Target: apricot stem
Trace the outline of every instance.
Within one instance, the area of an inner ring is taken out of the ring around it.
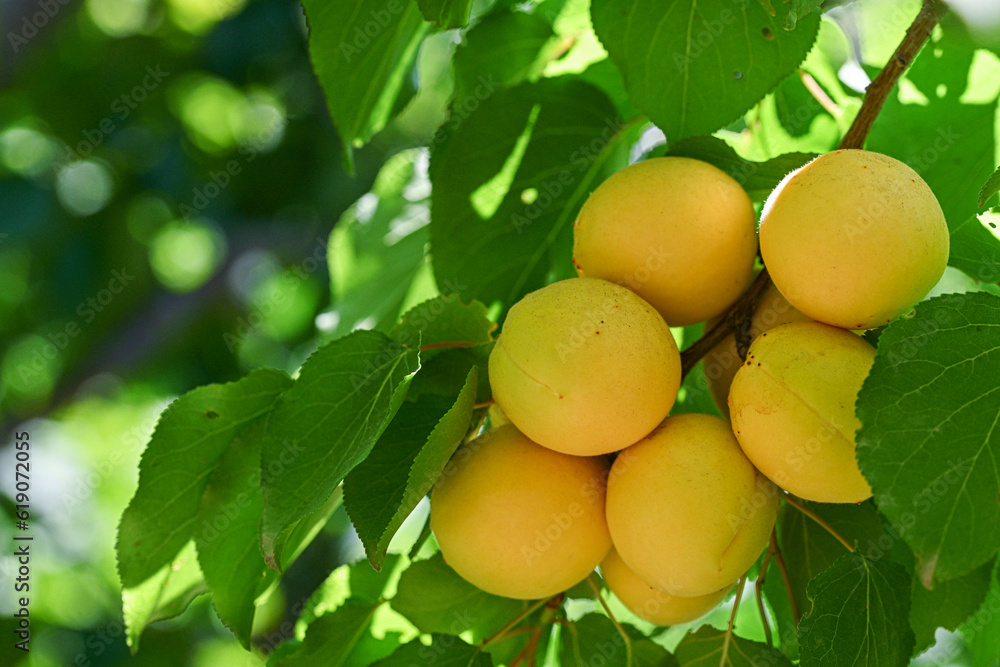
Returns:
[[[755,581],[755,592],[756,602],[762,625],[764,630],[766,642],[768,646],[773,648],[773,643],[771,629],[767,618],[763,600],[763,587],[769,562],[773,555],[773,549],[769,546],[761,566],[761,569]]]
[[[948,10],[943,0],[923,0],[921,9],[891,58],[867,88],[860,110],[839,144],[839,148],[862,148],[874,121],[900,77],[929,38],[932,30]],[[749,343],[749,330],[754,312],[761,296],[771,282],[766,266],[759,274],[751,286],[730,308],[727,314],[723,317],[697,341],[681,353],[683,379],[703,357],[731,333],[736,331],[737,349],[740,359],[745,359]]]
[[[835,538],[849,551],[853,553],[856,549],[848,541],[825,520],[812,510],[804,505],[788,493],[784,494],[786,502],[797,509],[810,518],[823,528]]]
[[[780,549],[777,543],[776,531],[772,529],[770,550],[773,552],[775,561],[777,563],[787,595],[795,627],[798,626],[800,619],[800,613],[794,595],[792,591],[792,587],[786,564]]]
[[[536,601],[517,614],[494,633],[479,643],[479,648],[482,649],[506,638],[506,634],[509,629],[516,625],[538,609],[552,601],[560,598],[564,595],[560,593],[550,598],[547,598]]]
[[[616,629],[622,637],[625,644],[626,654],[626,667],[631,667],[633,662],[631,640],[624,628],[615,617],[606,601],[604,599],[596,582],[592,574],[587,576],[587,580],[608,617],[614,625]]]
[[[734,601],[733,608],[728,623],[724,639],[720,661],[720,667],[725,667],[727,660],[730,642],[731,643],[736,616],[742,595],[742,592],[748,576],[745,573],[739,580],[736,586],[736,595]]]

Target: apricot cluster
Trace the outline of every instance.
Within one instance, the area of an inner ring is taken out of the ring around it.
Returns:
[[[686,158],[651,158],[616,173],[591,194],[574,225],[574,261],[579,277],[552,283],[511,306],[489,360],[492,427],[460,448],[431,495],[431,526],[446,561],[463,577],[486,592],[521,599],[548,598],[580,582],[599,566],[608,587],[635,614],[660,626],[695,620],[717,605],[767,547],[776,519],[781,488],[803,498],[823,502],[858,502],[872,494],[854,459],[855,397],[874,359],[874,348],[849,328],[873,326],[900,314],[925,295],[942,273],[948,252],[948,233],[933,194],[904,164],[862,151],[838,151],[819,158],[784,180],[767,201],[758,235],[752,203],[739,184],[713,165]],[[730,336],[706,357],[704,367],[710,390],[726,419],[705,414],[670,414],[681,384],[681,358],[670,328],[720,318],[753,280],[758,240],[775,283],[762,298],[749,328],[753,341],[744,362]]]

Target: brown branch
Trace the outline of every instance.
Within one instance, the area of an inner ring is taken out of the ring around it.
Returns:
[[[776,532],[772,530],[770,541],[770,548],[773,552],[775,561],[779,569],[783,584],[786,590],[791,612],[793,617],[794,625],[797,627],[800,621],[800,612],[795,598],[793,593],[791,581],[785,561],[777,543]]]
[[[874,121],[900,77],[929,38],[933,29],[949,9],[942,0],[923,0],[921,9],[902,41],[890,59],[867,88],[861,108],[848,131],[839,144],[839,149],[853,149],[862,148]]]
[[[769,546],[762,563],[761,568],[755,582],[755,594],[758,611],[760,616],[765,635],[766,642],[769,647],[773,647],[772,635],[770,625],[767,618],[763,600],[763,588],[768,567],[774,552]]]
[[[724,639],[720,661],[720,667],[725,667],[728,655],[729,647],[732,639],[735,621],[743,590],[748,576],[745,573],[738,581],[736,585],[736,593],[733,608],[728,623]]]
[[[770,283],[770,278],[766,269],[762,269],[748,289],[731,308],[727,315],[719,320],[715,326],[703,333],[702,337],[681,353],[682,378],[686,376],[703,357],[726,338],[731,332],[738,331],[737,348],[741,358],[745,359],[750,340],[750,327],[754,313],[762,295]]]
[[[932,30],[946,12],[948,7],[940,0],[923,0],[922,8],[889,61],[868,87],[860,109],[851,126],[839,144],[839,148],[861,148],[881,108],[900,77],[929,38]],[[750,287],[719,322],[681,354],[683,379],[701,359],[733,331],[737,332],[737,350],[741,359],[745,359],[750,337],[749,330],[754,312],[761,296],[771,282],[766,267],[757,277]]]

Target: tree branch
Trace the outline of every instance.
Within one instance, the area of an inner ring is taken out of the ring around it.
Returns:
[[[843,149],[856,149],[862,147],[874,121],[900,77],[929,38],[933,29],[948,10],[947,5],[940,0],[923,0],[921,9],[902,41],[890,59],[867,88],[862,105],[850,128],[841,141],[838,148]]]
[[[837,148],[859,148],[863,146],[874,121],[900,77],[929,38],[932,31],[948,9],[942,0],[923,0],[921,10],[907,31],[906,35],[888,62],[868,87],[860,109],[851,126]],[[760,273],[750,287],[715,326],[705,332],[700,339],[681,353],[683,379],[703,357],[731,333],[736,332],[737,351],[741,359],[745,359],[750,338],[749,332],[754,312],[761,296],[772,281],[765,267]]]

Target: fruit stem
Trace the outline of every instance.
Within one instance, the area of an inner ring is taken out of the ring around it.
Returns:
[[[505,635],[509,629],[516,625],[538,609],[554,600],[562,598],[563,594],[561,593],[551,598],[537,600],[531,604],[512,618],[493,634],[488,637],[479,643],[478,647],[482,649],[506,638]]]
[[[773,554],[781,575],[783,584],[787,594],[791,612],[793,617],[794,625],[798,626],[800,619],[800,613],[793,592],[788,570],[782,554],[777,542],[776,531],[772,530],[770,541],[770,549]]]
[[[769,648],[773,648],[773,643],[771,629],[766,614],[765,607],[763,601],[763,587],[769,562],[773,555],[773,550],[769,547],[766,553],[759,573],[755,581],[755,592],[756,602],[764,631],[766,642]]]
[[[601,594],[599,587],[592,574],[587,576],[587,580],[608,617],[614,625],[616,629],[622,637],[625,645],[626,653],[626,667],[632,667],[633,661],[632,647],[631,640],[624,628],[615,617],[606,601]]]
[[[738,580],[733,607],[728,623],[724,639],[720,661],[720,667],[725,667],[727,662],[729,648],[732,638],[735,620],[745,584],[748,576],[745,574]]]
[[[419,535],[413,545],[408,555],[409,560],[411,561],[415,559],[420,550],[429,538],[431,534],[430,519],[429,514],[426,519]]]
[[[840,149],[862,148],[874,121],[900,77],[929,38],[933,29],[949,9],[942,0],[923,0],[920,11],[908,30],[904,38],[890,59],[867,88],[860,111],[839,145]]]
[[[825,520],[812,510],[804,505],[788,493],[784,494],[786,502],[797,509],[810,518],[823,528],[835,538],[849,551],[853,553],[855,550],[854,546],[849,542]]]

